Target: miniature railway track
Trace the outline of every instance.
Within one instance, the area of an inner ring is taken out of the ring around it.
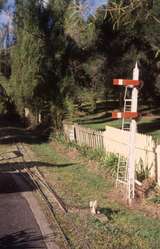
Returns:
[[[43,176],[35,165],[33,165],[33,171],[28,167],[26,167],[27,160],[26,160],[27,157],[30,162],[32,162],[33,161],[26,147],[22,143],[18,143],[16,146],[18,151],[21,153],[23,162],[24,164],[24,169],[25,171],[29,176],[32,180],[32,184],[34,184],[45,202],[51,214],[52,218],[58,229],[59,233],[60,236],[63,241],[64,245],[66,249],[73,249],[73,247],[71,243],[61,225],[57,218],[55,210],[56,209],[54,205],[53,207],[53,202],[51,202],[51,199],[55,201],[58,205],[61,210],[65,213],[67,213],[67,209],[62,201],[57,195],[50,185],[48,184]],[[26,158],[25,157],[26,154]],[[49,197],[50,195],[50,199]]]
[[[4,157],[5,162],[12,159],[12,163],[13,162],[18,165],[19,164],[24,166],[22,167],[16,167],[18,166],[12,167],[12,170],[16,171],[22,175],[28,183],[34,187],[38,192],[42,198],[45,202],[45,204],[50,213],[54,230],[56,230],[56,234],[61,242],[61,245],[63,242],[63,249],[74,249],[73,245],[72,245],[59,221],[56,214],[56,205],[53,204],[53,200],[64,213],[67,213],[67,209],[62,201],[56,194],[54,190],[52,188],[46,181],[35,165],[32,166],[32,171],[27,165],[28,162],[32,163],[33,161],[29,153],[25,147],[23,143],[12,144],[13,148],[13,151],[7,153],[15,153],[16,156],[11,156],[7,158]],[[4,158],[1,156],[2,157],[1,161]]]
[[[54,230],[56,230],[56,236],[58,236],[62,244],[63,242],[63,249],[73,249],[75,248],[73,244],[68,237],[62,226],[62,225],[57,216],[57,212],[60,213],[60,210],[64,215],[71,211],[70,210],[69,207],[66,206],[62,199],[58,196],[56,192],[53,188],[46,180],[36,165],[36,160],[35,160],[31,150],[25,145],[24,144],[19,142],[20,143],[14,143],[13,142],[11,151],[4,153],[3,152],[0,156],[0,161],[10,162],[11,159],[12,161],[14,166],[12,166],[12,170],[16,171],[22,175],[29,184],[33,186],[37,190],[41,197],[44,201],[47,208],[49,211],[51,219],[52,217],[52,222]],[[72,227],[76,233],[77,237],[78,236],[82,233],[71,219],[70,220],[71,225],[72,223]],[[85,246],[81,247],[84,249],[90,249],[90,245],[89,241],[85,241]]]
[[[24,168],[26,172],[30,175],[33,181],[47,189],[47,190],[50,194],[52,198],[57,203],[61,210],[65,213],[67,213],[67,208],[63,201],[60,198],[56,193],[52,187],[45,179],[41,173],[38,169],[34,164],[32,159],[26,147],[21,143],[16,144],[17,150],[20,154],[22,158],[24,164]],[[25,164],[28,162],[30,162],[34,165],[32,165],[33,171],[28,167],[27,168]],[[26,154],[26,156],[28,160],[26,160],[25,156]]]

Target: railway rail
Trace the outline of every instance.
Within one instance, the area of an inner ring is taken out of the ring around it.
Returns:
[[[56,194],[52,187],[48,184],[43,176],[35,165],[32,165],[32,169],[31,168],[26,166],[29,161],[32,164],[33,160],[28,150],[23,143],[19,143],[15,144],[16,151],[17,151],[19,155],[19,159],[23,164],[23,169],[18,169],[19,173],[25,172],[29,177],[30,180],[31,178],[31,181],[29,181],[29,184],[32,184],[36,189],[37,190],[44,201],[49,211],[52,218],[52,222],[54,226],[54,231],[56,228],[56,234],[59,238],[60,241],[61,239],[61,245],[63,242],[63,245],[64,249],[74,249],[74,248],[61,225],[56,215],[56,205],[53,204],[53,201],[56,202],[61,210],[65,213],[67,213],[67,209],[62,201]],[[28,181],[28,176],[26,180]]]
[[[45,203],[46,206],[49,211],[50,215],[52,219],[52,224],[55,232],[55,236],[58,236],[59,241],[63,244],[63,249],[75,249],[73,242],[71,242],[66,233],[58,217],[57,212],[58,214],[61,210],[65,216],[69,211],[70,213],[70,210],[63,201],[57,194],[56,192],[51,185],[47,182],[45,178],[39,170],[33,157],[32,153],[28,147],[24,144],[19,142],[20,143],[13,143],[12,146],[12,150],[7,153],[4,153],[0,154],[0,161],[4,161],[6,162],[11,160],[13,161],[15,166],[12,166],[12,170],[13,170],[21,174],[29,184],[31,184],[38,192]],[[77,236],[81,233],[78,228],[72,220],[70,218],[70,222],[72,225],[72,229],[74,229],[76,233]],[[89,241],[85,241],[85,246],[83,246],[83,249],[90,249]],[[19,165],[21,166],[16,166]]]

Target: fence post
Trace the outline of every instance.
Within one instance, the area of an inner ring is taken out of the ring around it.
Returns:
[[[63,122],[63,130],[65,135],[71,142],[76,140],[75,131],[75,124],[74,124],[70,122]]]
[[[128,201],[130,205],[132,201],[135,197],[135,169],[136,145],[136,137],[137,127],[137,123],[135,119],[133,119],[131,120],[130,129],[129,148],[128,163]],[[132,99],[131,112],[137,112],[138,98],[138,88],[134,87],[133,86],[132,93]],[[139,69],[137,63],[137,61],[135,67],[133,70],[133,80],[139,80]]]
[[[160,145],[157,145],[156,152],[156,162],[157,166],[156,164],[157,170],[156,168],[157,178],[157,183],[160,187]]]

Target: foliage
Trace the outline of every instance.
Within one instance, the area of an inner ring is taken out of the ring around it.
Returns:
[[[152,164],[149,168],[148,166],[144,167],[144,164],[142,160],[140,160],[140,161],[137,168],[138,168],[137,173],[136,171],[137,177],[137,179],[142,182],[144,180],[149,178],[151,174],[151,170],[153,166]]]
[[[152,19],[158,23],[159,23],[159,19],[156,16],[154,12],[153,10],[152,12],[153,6],[153,1],[147,0],[140,0],[142,1],[136,0],[126,0],[128,1],[122,0],[113,0],[109,2],[109,7],[106,8],[106,15],[110,14],[109,15],[113,22],[113,27],[115,28],[117,27],[118,28],[122,25],[127,26],[130,24],[134,26],[135,24],[136,26],[137,20],[139,23],[139,19],[143,20],[145,22]]]
[[[154,203],[156,204],[160,204],[160,195],[155,195],[155,196],[150,198],[149,200]]]
[[[93,20],[89,20],[87,23],[83,18],[82,20],[82,14],[83,8],[81,11],[81,5],[78,5],[74,3],[71,0],[71,3],[69,4],[65,14],[65,19],[64,26],[65,34],[69,36],[75,41],[78,46],[84,49],[85,49],[93,45],[95,41],[96,37],[95,23]]]
[[[48,181],[53,185],[55,190],[67,205],[68,207],[72,207],[78,212],[72,213],[69,212],[67,216],[65,214],[65,219],[62,219],[62,213],[60,213],[61,223],[65,229],[67,236],[73,243],[75,248],[83,248],[86,244],[86,240],[88,241],[91,248],[103,249],[105,244],[107,249],[151,249],[158,249],[160,241],[159,232],[160,228],[159,219],[155,219],[146,215],[144,210],[141,212],[136,211],[136,208],[131,210],[117,204],[114,200],[114,195],[110,195],[112,199],[108,198],[107,193],[112,191],[112,185],[109,181],[109,179],[105,179],[103,172],[99,172],[99,176],[93,169],[91,165],[86,165],[79,160],[71,160],[66,153],[62,153],[65,151],[61,146],[59,150],[55,145],[51,144],[36,144],[32,145],[33,150],[35,151],[42,165],[46,165],[39,168],[44,175],[46,176]],[[94,217],[89,215],[85,208],[89,206],[89,200],[97,200],[100,212],[101,212],[100,218]],[[70,225],[65,221],[71,218],[71,223]],[[79,232],[78,242],[77,244],[77,228]],[[82,230],[83,232],[82,240],[79,240]],[[73,228],[73,222],[76,226],[76,232]]]
[[[36,101],[35,91],[38,86],[43,83],[44,79],[42,73],[42,60],[44,60],[44,41],[41,39],[35,39],[36,35],[38,37],[41,35],[39,27],[39,21],[37,15],[37,8],[34,1],[30,1],[30,3],[24,3],[23,9],[17,2],[17,12],[21,14],[19,17],[23,15],[23,29],[17,27],[17,42],[11,53],[12,63],[12,74],[10,79],[12,86],[12,90],[11,94],[20,112],[23,112],[23,109],[26,105],[28,107],[32,106],[33,100]],[[19,21],[20,23],[22,21],[20,18]]]
[[[89,160],[93,160],[99,163],[99,167],[100,165],[106,172],[110,172],[114,178],[116,176],[116,172],[118,161],[118,156],[112,153],[110,153],[106,154],[106,153],[104,150],[100,149],[94,149],[89,147],[85,145],[79,145],[76,143],[72,141],[70,141],[64,137],[63,133],[58,133],[51,138],[54,139],[58,142],[63,144],[64,145],[69,148],[76,148],[84,158],[88,158]]]
[[[88,18],[84,15],[84,5],[79,1],[50,0],[47,8],[44,8],[40,1],[22,1],[16,0],[16,8],[15,21],[16,45],[12,48],[9,56],[3,58],[8,68],[8,77],[10,83],[5,86],[8,95],[16,105],[18,111],[23,114],[25,107],[29,108],[33,114],[40,113],[44,116],[43,120],[50,120],[57,128],[61,127],[62,119],[66,116],[74,117],[75,105],[81,112],[82,106],[87,106],[88,112],[94,112],[96,107],[96,100],[107,97],[111,98],[116,95],[112,85],[112,79],[118,77],[132,77],[132,70],[136,60],[138,60],[141,71],[141,77],[145,83],[141,93],[141,98],[145,99],[149,98],[159,104],[160,87],[159,62],[159,45],[160,39],[159,18],[160,2],[154,1],[152,5],[147,1],[131,0],[127,1],[121,0],[115,0],[109,1],[107,8],[103,7],[98,9],[95,15]]]

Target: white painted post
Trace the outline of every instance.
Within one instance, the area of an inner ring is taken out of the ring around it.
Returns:
[[[137,124],[136,120],[132,119],[130,127],[130,137],[129,152],[128,171],[128,201],[130,205],[135,196],[134,192],[135,192],[135,154],[136,136],[137,128]],[[135,87],[133,87],[132,92],[132,101],[131,112],[137,112],[138,100],[138,89]],[[133,80],[139,80],[139,69],[137,63],[137,61],[134,69],[133,72]]]
[[[157,145],[156,152],[156,158],[157,156],[156,161],[157,165],[155,166],[157,167],[156,171],[157,177],[156,175],[157,181],[158,186],[160,186],[160,145]]]
[[[132,91],[132,104],[131,111],[133,112],[137,112],[138,100],[138,88],[134,87]],[[135,68],[133,70],[133,80],[139,80],[139,70],[137,62],[136,61]]]

